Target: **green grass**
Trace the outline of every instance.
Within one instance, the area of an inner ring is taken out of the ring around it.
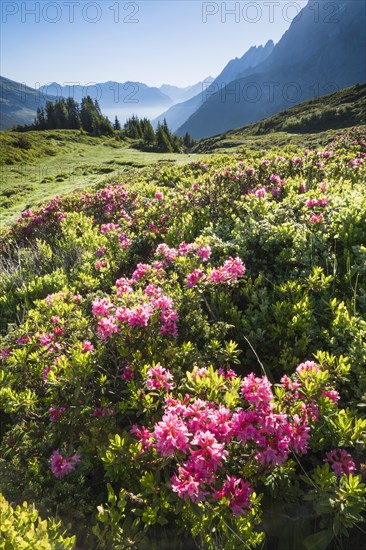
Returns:
[[[58,194],[64,195],[73,191],[97,185],[109,179],[124,181],[134,181],[157,165],[189,162],[193,156],[189,154],[165,154],[144,152],[133,148],[134,142],[128,139],[123,141],[116,137],[92,137],[81,131],[73,130],[49,130],[20,133],[9,131],[0,132],[0,226],[8,225],[18,217],[21,211],[38,205]],[[366,84],[360,84],[298,105],[262,121],[209,138],[200,141],[194,150],[195,154],[239,153],[243,155],[253,151],[264,154],[268,150],[282,150],[285,146],[301,147],[310,149],[327,147],[339,129],[366,122]]]
[[[191,155],[148,153],[131,148],[131,141],[122,142],[114,138],[98,137],[91,137],[75,130],[49,130],[51,131],[19,133],[9,131],[0,133],[0,154],[1,170],[0,193],[0,222],[2,226],[8,225],[25,209],[35,206],[48,200],[57,194],[65,194],[99,184],[109,178],[124,180],[130,180],[156,163],[179,163],[191,160]]]
[[[303,146],[308,148],[323,147],[332,141],[335,132],[341,129],[366,123],[366,84],[359,84],[331,94],[302,103],[261,121],[208,138],[201,140],[195,150],[200,153],[223,152],[234,152],[244,148],[255,150],[259,147],[262,150],[271,149],[276,147],[281,148],[287,145]]]

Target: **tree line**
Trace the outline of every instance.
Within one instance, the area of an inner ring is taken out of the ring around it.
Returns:
[[[167,124],[166,118],[162,123],[159,122],[155,131],[155,133],[151,122],[146,118],[140,119],[136,116],[133,116],[127,120],[124,126],[124,131],[127,137],[139,141],[139,146],[145,150],[161,152],[182,152],[192,148],[195,142],[187,132],[183,138],[177,135],[172,134]],[[116,118],[114,126],[118,123],[119,124],[118,118]]]
[[[89,96],[83,98],[80,106],[74,99],[70,97],[66,99],[62,98],[54,102],[48,101],[45,106],[37,108],[37,114],[33,124],[15,127],[17,131],[68,129],[82,130],[94,136],[107,135],[113,136],[114,132],[113,127],[109,119],[102,114],[98,101],[93,99]]]
[[[48,130],[63,129],[82,130],[94,136],[100,136],[104,135],[111,136],[116,135],[122,138],[127,137],[137,141],[137,146],[145,151],[166,152],[184,152],[192,148],[195,142],[187,132],[183,138],[172,133],[169,128],[164,118],[163,124],[159,122],[155,131],[150,121],[146,118],[141,119],[134,115],[125,122],[123,129],[116,115],[113,126],[108,118],[102,114],[98,101],[88,96],[83,98],[80,105],[71,97],[66,99],[62,98],[54,102],[48,101],[44,107],[39,107],[33,124],[16,126],[15,131]]]

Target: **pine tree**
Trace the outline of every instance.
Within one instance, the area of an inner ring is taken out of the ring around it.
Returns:
[[[168,136],[163,126],[159,123],[156,132],[156,137],[157,147],[160,152],[173,152],[173,148]]]
[[[54,104],[52,102],[48,101],[47,100],[45,111],[46,109],[46,128],[49,129],[55,129],[56,127],[56,121]]]
[[[116,114],[114,123],[113,128],[113,129],[117,131],[121,130],[121,126],[118,118]]]
[[[41,130],[42,130],[46,129],[47,125],[45,111],[43,107],[41,108],[38,107],[37,110],[37,115],[35,121],[35,125],[36,129]]]
[[[192,147],[196,143],[187,131],[183,139],[184,146],[188,149]]]
[[[81,125],[79,111],[79,106],[72,97],[68,97],[66,101],[66,106],[68,113],[68,128],[73,129],[80,129]]]
[[[148,119],[144,119],[143,135],[144,141],[147,145],[153,145],[155,141],[155,134],[151,123]]]

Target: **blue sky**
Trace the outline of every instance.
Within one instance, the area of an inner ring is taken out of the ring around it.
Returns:
[[[201,80],[210,75],[216,76],[230,59],[241,56],[250,46],[264,44],[269,38],[278,41],[307,0],[287,1],[263,0],[234,2],[187,0],[147,0],[143,1],[105,0],[69,0],[15,1],[1,0],[1,75],[34,87],[51,82],[85,84],[113,80],[121,82],[128,80],[144,82],[149,85],[159,86],[164,83],[186,86]]]

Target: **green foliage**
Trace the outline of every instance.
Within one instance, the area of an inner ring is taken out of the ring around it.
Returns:
[[[60,550],[75,549],[75,536],[68,536],[60,521],[57,521],[52,518],[45,520],[41,519],[34,505],[29,505],[25,502],[21,505],[13,507],[8,503],[4,497],[0,493],[0,550],[11,550],[15,549],[24,550]]]
[[[261,157],[259,153],[213,157],[177,166],[159,164],[124,185],[114,179],[109,186],[52,199],[48,205],[29,211],[1,237],[0,292],[1,319],[0,400],[0,489],[11,503],[34,502],[42,514],[60,517],[76,536],[78,544],[94,548],[158,548],[160,537],[186,536],[204,549],[266,548],[320,550],[339,548],[347,535],[355,547],[366,511],[364,474],[366,433],[365,231],[365,132],[360,128],[342,136],[328,151],[301,152],[290,148]],[[257,377],[265,374],[273,385],[272,414],[297,422],[309,415],[309,448],[306,453],[294,452],[281,464],[260,463],[254,442],[231,441],[211,488],[216,491],[233,472],[253,485],[251,509],[234,516],[227,496],[197,501],[181,498],[171,488],[173,472],[184,464],[184,451],[165,456],[152,446],[154,428],[163,420],[168,404],[203,401],[237,414],[243,407],[242,381],[251,371]],[[354,464],[349,473],[337,474],[327,461],[328,453],[340,448]],[[219,281],[227,261],[239,257],[246,264],[240,276]],[[152,384],[149,372],[159,367],[172,373],[167,385]],[[62,477],[51,463],[54,452],[73,467]],[[133,120],[140,140],[149,131],[146,121]],[[136,436],[136,426],[148,429],[145,443]],[[317,368],[296,368],[299,364],[315,359]],[[23,145],[14,146],[22,156],[33,152]],[[21,522],[8,531],[23,537]],[[103,315],[96,312],[101,303],[108,309]],[[134,320],[123,320],[127,312],[136,314]],[[178,330],[166,323],[170,314]],[[35,536],[37,526],[24,530]]]

